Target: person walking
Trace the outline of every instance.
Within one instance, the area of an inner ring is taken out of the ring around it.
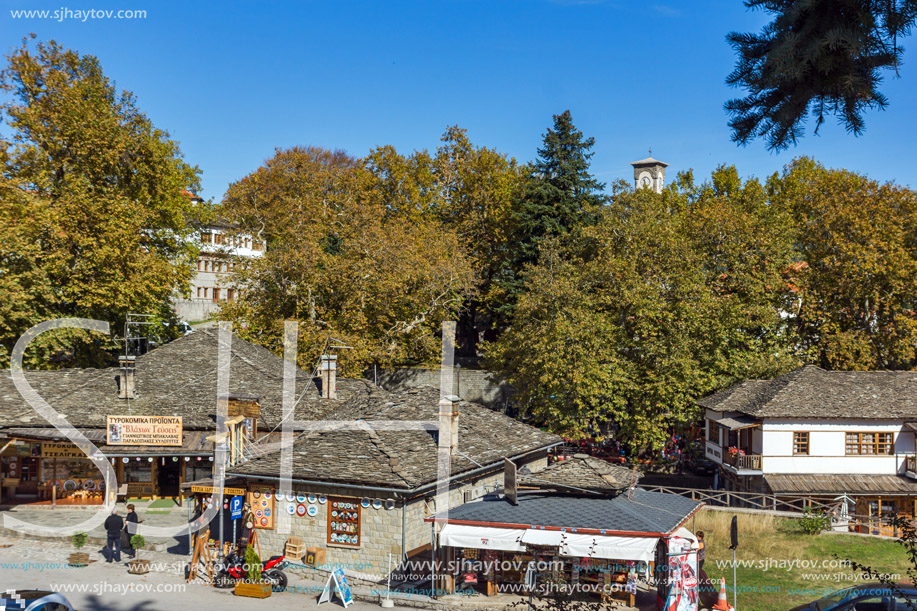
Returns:
[[[125,518],[124,535],[121,542],[122,549],[128,554],[131,559],[135,558],[136,552],[131,543],[131,537],[137,533],[137,528],[139,524],[139,517],[135,510],[135,504],[127,504],[127,510],[128,512]]]
[[[114,561],[120,562],[121,558],[120,554],[121,548],[121,534],[124,527],[124,521],[118,514],[115,508],[111,514],[104,522],[104,527],[107,532],[107,555],[106,562],[111,563]]]
[[[704,536],[705,536],[703,531],[698,531],[696,534],[698,545],[697,554],[698,572],[698,576],[700,576],[703,569],[703,565],[705,561],[705,545]]]

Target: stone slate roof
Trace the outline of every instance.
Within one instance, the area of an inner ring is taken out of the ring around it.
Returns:
[[[197,330],[136,358],[136,382],[137,398],[129,401],[118,398],[118,369],[72,369],[26,372],[26,378],[40,396],[78,428],[104,427],[106,415],[182,415],[185,430],[215,430],[218,333],[216,329]],[[283,360],[268,350],[232,336],[229,393],[261,396],[262,414],[258,430],[271,430],[280,423],[282,411],[281,403]],[[310,372],[299,369],[297,375],[297,395],[305,393],[296,410],[296,419],[319,419],[328,411],[345,404],[348,400],[368,394],[372,385],[365,380],[337,379],[337,400],[322,400]],[[9,370],[0,372],[0,427],[50,427],[24,400],[13,385]]]
[[[544,493],[518,495],[518,505],[512,504],[504,498],[486,497],[482,500],[464,504],[449,511],[448,516],[449,523],[471,522],[516,525],[521,528],[548,527],[604,530],[618,532],[670,534],[704,504],[679,495],[648,491],[637,487],[630,500],[626,494],[609,499],[604,498],[563,496]]]
[[[576,492],[575,488],[604,493],[617,493],[628,488],[639,480],[641,474],[637,471],[583,454],[578,454],[552,464],[543,470],[530,475],[520,474],[520,483],[527,486],[549,489],[569,490]]]
[[[917,371],[828,371],[812,365],[807,365],[770,380],[748,380],[699,400],[697,405],[717,411],[743,413],[759,418],[851,418],[884,419],[917,418]]]
[[[917,481],[898,475],[845,475],[799,474],[784,475],[778,474],[768,474],[763,477],[771,491],[776,494],[822,494],[839,495],[844,493],[853,494],[867,494],[912,495],[917,494]]]
[[[329,482],[342,481],[363,485],[410,490],[435,482],[437,478],[437,439],[433,432],[422,430],[341,430],[305,433],[294,443],[293,468],[295,479]],[[561,443],[560,438],[474,403],[458,402],[455,407],[459,413],[458,452],[453,456],[451,465],[453,475],[500,463],[506,457],[513,457]],[[394,394],[372,386],[369,393],[353,398],[340,408],[325,415],[327,420],[404,421],[409,420],[438,421],[440,395],[437,389],[427,387]],[[229,469],[232,474],[278,477],[280,465],[280,451]]]

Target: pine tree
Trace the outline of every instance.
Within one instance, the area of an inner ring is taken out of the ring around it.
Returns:
[[[553,117],[553,129],[549,128],[543,137],[543,146],[538,149],[538,158],[530,167],[521,196],[515,203],[511,215],[513,226],[515,252],[499,281],[505,293],[505,303],[498,309],[502,319],[507,321],[522,289],[522,274],[526,266],[537,262],[541,245],[546,239],[568,235],[578,228],[594,224],[598,218],[600,208],[607,200],[603,192],[605,186],[590,174],[590,160],[593,155],[594,137],[587,138],[573,125],[571,111],[567,110]]]
[[[797,142],[809,113],[815,120],[815,134],[827,115],[835,115],[848,131],[858,136],[865,128],[862,112],[872,108],[885,109],[889,100],[878,90],[883,70],[892,69],[897,76],[903,51],[898,41],[910,32],[917,18],[917,0],[887,0],[880,2],[865,0],[745,0],[746,6],[770,12],[775,18],[758,34],[732,32],[727,38],[738,56],[735,69],[727,78],[727,84],[747,90],[747,97],[727,101],[725,108],[730,115],[734,142],[745,145],[757,137],[765,138],[768,149],[782,150]]]

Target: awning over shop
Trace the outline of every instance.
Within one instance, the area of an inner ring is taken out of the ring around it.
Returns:
[[[445,546],[479,549],[485,549],[509,551],[524,551],[525,547],[521,542],[522,536],[526,531],[522,529],[508,529],[451,524],[447,524],[440,533],[440,545]]]
[[[553,530],[510,529],[449,524],[444,527],[440,535],[440,542],[442,546],[510,551],[524,551],[526,545],[538,545],[559,548],[561,555],[573,557],[587,557],[627,561],[628,560],[649,562],[654,559],[658,538],[652,537],[622,537],[578,534]]]
[[[658,538],[652,537],[624,537],[580,534],[553,530],[526,530],[522,538],[522,543],[558,547],[561,555],[575,557],[589,557],[606,559],[644,561],[648,562],[654,559]]]

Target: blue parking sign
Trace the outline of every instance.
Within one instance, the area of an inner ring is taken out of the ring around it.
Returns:
[[[243,496],[235,496],[231,498],[230,503],[231,519],[235,520],[241,518],[242,516],[243,500]]]

